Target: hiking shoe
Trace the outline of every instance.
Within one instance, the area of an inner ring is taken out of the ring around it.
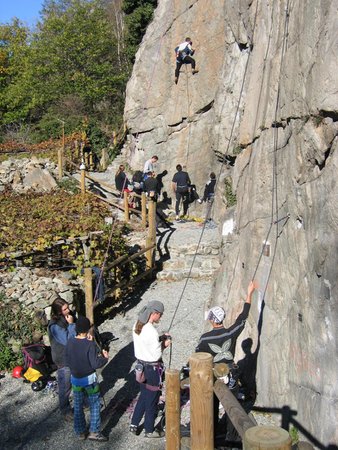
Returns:
[[[179,83],[178,82],[178,78],[176,76],[174,80],[175,84]]]
[[[197,199],[197,202],[200,204],[202,204],[202,200],[201,199]]]
[[[144,433],[144,437],[149,438],[161,438],[165,436],[165,433],[163,431],[155,430],[151,433],[144,432],[146,433]]]
[[[130,432],[136,435],[138,431],[138,427],[135,425],[130,425],[129,430]]]
[[[98,433],[89,433],[88,438],[90,440],[105,442],[108,441],[108,437],[104,436],[101,432],[96,432]]]
[[[85,432],[78,434],[78,439],[81,440],[85,440],[87,437],[87,433]]]
[[[197,69],[193,69],[192,72],[193,75],[199,72],[199,70]]]

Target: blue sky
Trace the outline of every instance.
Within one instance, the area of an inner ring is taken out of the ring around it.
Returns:
[[[0,23],[4,24],[10,22],[12,17],[17,17],[28,26],[34,25],[34,24],[39,17],[39,12],[41,9],[44,0],[0,0]]]

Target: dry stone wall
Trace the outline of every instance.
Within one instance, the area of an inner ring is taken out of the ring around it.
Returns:
[[[178,0],[171,2],[159,0],[155,16],[140,47],[127,92],[125,119],[129,130],[128,141],[124,153],[133,168],[143,167],[143,161],[155,153],[159,155],[158,171],[168,170],[167,190],[177,162],[185,165],[200,191],[212,169],[216,172],[218,181],[213,218],[220,222],[223,261],[212,302],[225,306],[230,322],[241,309],[246,286],[254,274],[261,286],[255,298],[244,337],[250,335],[257,345],[259,334],[257,329],[258,319],[262,318],[257,376],[259,405],[281,407],[286,404],[298,411],[297,420],[324,444],[338,443],[338,386],[336,380],[338,368],[338,290],[337,286],[338,210],[337,168],[338,164],[338,79],[337,75],[338,29],[337,2],[333,0],[292,2],[285,0],[258,1]],[[190,36],[196,49],[196,59],[200,72],[193,76],[183,67],[178,84],[174,85],[175,47],[186,35]],[[230,181],[236,203],[230,210],[224,180]],[[236,158],[229,164],[220,166],[219,156],[225,153]],[[263,243],[268,240],[269,252],[262,253]],[[242,359],[241,349],[238,345],[237,359]]]

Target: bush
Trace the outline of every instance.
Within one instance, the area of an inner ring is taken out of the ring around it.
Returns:
[[[6,300],[2,294],[0,297],[0,370],[10,370],[17,365],[22,365],[23,359],[21,349],[24,344],[32,342],[33,334],[38,331],[45,332],[45,328],[34,316],[34,310],[25,309],[17,300]]]

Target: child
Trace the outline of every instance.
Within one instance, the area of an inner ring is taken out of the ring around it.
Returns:
[[[100,412],[100,398],[99,385],[97,381],[96,369],[104,366],[108,361],[108,352],[102,349],[102,357],[99,353],[99,350],[89,333],[91,326],[88,318],[80,316],[76,323],[76,331],[77,335],[68,341],[65,352],[65,361],[71,372],[71,379],[74,403],[74,430],[79,439],[83,440],[87,438],[85,416],[83,407],[85,396],[87,396],[90,410],[90,422],[88,440],[105,441],[109,439],[100,432],[101,421]]]
[[[203,198],[196,200],[200,203],[205,202],[211,202],[214,197],[214,192],[216,181],[216,176],[214,172],[211,172],[209,181],[207,182],[205,186]]]

